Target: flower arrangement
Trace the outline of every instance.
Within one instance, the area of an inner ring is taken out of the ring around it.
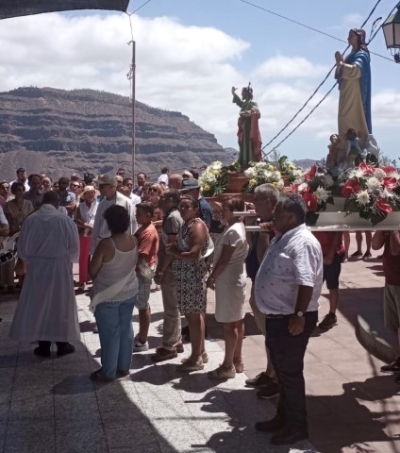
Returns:
[[[277,169],[286,180],[287,180],[290,185],[303,175],[303,169],[296,166],[293,162],[289,161],[287,156],[281,156],[277,162]]]
[[[400,210],[400,186],[399,182],[400,176],[395,167],[383,167],[377,168],[362,162],[358,167],[349,171],[347,181],[342,185],[341,190],[342,195],[346,197],[345,208],[348,214],[354,213],[358,213],[361,218],[368,220],[374,225],[385,219],[391,212]]]
[[[256,187],[262,184],[269,183],[274,185],[278,190],[282,190],[284,187],[284,182],[281,174],[271,163],[267,162],[250,162],[249,167],[244,173],[249,179],[248,183],[245,186],[245,192],[249,193],[253,193]]]
[[[209,165],[199,178],[199,184],[203,191],[204,196],[209,197],[215,196],[220,194],[224,192],[227,186],[229,179],[229,175],[228,173],[229,167],[224,166],[222,162],[216,161]]]
[[[309,213],[316,213],[325,210],[327,203],[333,204],[332,189],[334,185],[334,179],[327,173],[321,171],[315,163],[308,172],[306,172],[298,178],[292,186],[293,191],[301,195],[305,202]]]

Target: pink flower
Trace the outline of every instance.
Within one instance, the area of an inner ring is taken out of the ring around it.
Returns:
[[[360,185],[356,179],[352,179],[352,180],[347,181],[344,185],[341,191],[341,192],[344,197],[348,197],[358,192],[362,189]]]
[[[392,190],[396,189],[398,182],[396,178],[394,177],[385,177],[383,180],[383,184],[387,189]]]
[[[308,211],[312,212],[316,212],[318,208],[318,203],[317,198],[314,194],[307,190],[308,191],[303,191],[302,194],[301,194],[306,204],[307,208]]]
[[[395,167],[387,166],[381,166],[383,167],[379,167],[386,173],[397,173],[397,169]]]
[[[310,172],[305,173],[304,176],[305,180],[308,181],[314,178],[315,175],[317,171],[317,166],[318,165],[314,164],[309,171]]]
[[[363,171],[364,175],[373,175],[375,171],[375,167],[374,167],[363,162],[363,163],[360,164],[358,168],[362,171]]]
[[[385,200],[381,198],[379,199],[378,199],[375,205],[379,210],[386,214],[388,214],[392,212],[392,208],[390,204]]]

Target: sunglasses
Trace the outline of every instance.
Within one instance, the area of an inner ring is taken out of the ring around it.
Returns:
[[[158,189],[156,188],[149,188],[148,191],[150,193],[158,193]]]
[[[71,187],[78,188],[81,186],[78,184],[72,184]]]

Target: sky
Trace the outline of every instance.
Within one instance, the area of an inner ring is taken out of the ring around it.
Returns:
[[[251,82],[262,116],[260,124],[263,144],[269,142],[300,108],[321,82],[333,65],[335,50],[344,51],[346,44],[259,10],[238,0],[152,0],[130,18],[136,45],[136,99],[155,107],[180,111],[201,127],[214,134],[221,146],[237,148],[236,125],[239,108],[232,103],[231,86],[240,88]],[[89,11],[85,12],[54,13],[0,21],[0,91],[8,91],[20,86],[52,87],[66,89],[89,88],[107,91],[129,96],[130,86],[127,76],[131,60],[131,31],[127,14]],[[306,0],[300,2],[276,0],[248,0],[271,10],[346,41],[349,29],[361,26],[377,0],[330,1]],[[384,154],[392,159],[400,157],[397,136],[400,125],[400,65],[372,54],[373,94],[373,132]],[[338,93],[336,88],[320,107],[292,136],[279,147],[279,151],[292,159],[312,158],[318,160],[326,155],[329,136],[337,131]],[[331,76],[305,110],[282,135],[264,151],[269,151],[292,130],[335,83]],[[365,28],[369,36],[373,20],[381,16],[385,19],[397,2],[393,0],[382,0]],[[381,30],[368,48],[390,59]],[[144,0],[130,1],[129,11],[135,10]]]

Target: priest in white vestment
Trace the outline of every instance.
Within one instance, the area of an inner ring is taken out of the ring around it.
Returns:
[[[22,227],[17,247],[19,256],[27,263],[27,272],[10,331],[10,337],[17,340],[29,342],[38,341],[39,345],[34,352],[37,356],[50,356],[51,342],[57,342],[57,355],[64,355],[75,351],[75,347],[69,343],[80,340],[80,334],[74,288],[72,263],[79,261],[79,240],[77,228],[72,219],[58,211],[59,203],[59,195],[55,192],[47,192],[43,198],[43,204],[38,211],[27,217]]]

